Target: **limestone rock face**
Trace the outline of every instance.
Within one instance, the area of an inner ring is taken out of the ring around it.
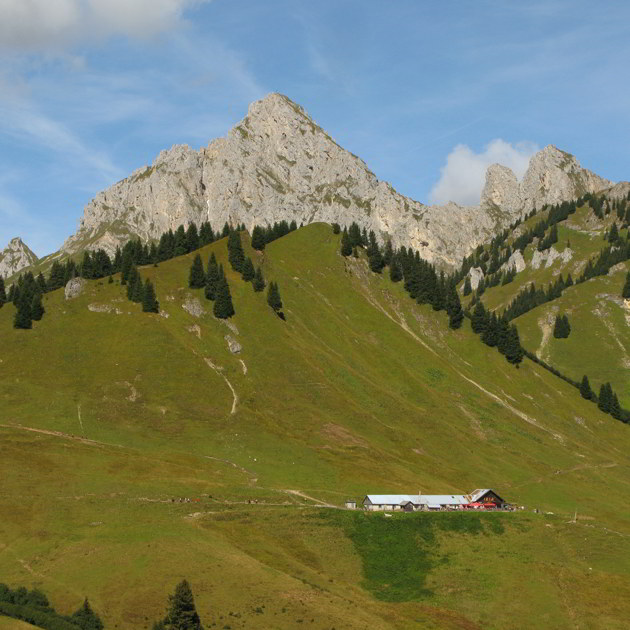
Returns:
[[[247,116],[224,137],[212,141],[207,147],[197,151],[185,146],[176,146],[160,153],[151,166],[136,170],[132,175],[99,194],[86,206],[76,234],[67,239],[62,248],[65,254],[102,247],[111,253],[132,236],[146,241],[158,238],[165,231],[194,222],[210,221],[216,232],[227,222],[234,225],[244,223],[250,231],[255,224],[265,225],[284,220],[307,224],[318,221],[348,225],[353,221],[375,233],[381,242],[389,238],[394,246],[412,246],[426,259],[443,267],[454,267],[478,245],[532,206],[575,196],[575,191],[590,190],[609,183],[580,168],[574,158],[550,146],[533,158],[523,182],[519,183],[513,173],[505,167],[494,166],[489,169],[481,205],[464,207],[451,203],[440,206],[428,206],[399,194],[388,183],[378,180],[363,161],[342,148],[297,105],[283,95],[272,94],[250,105]]]
[[[501,270],[509,270],[514,268],[518,274],[526,268],[526,264],[523,256],[520,250],[515,250],[517,251],[513,252],[507,262],[502,265]]]
[[[610,181],[600,177],[588,170],[581,167],[575,157],[549,144],[530,159],[527,171],[520,183],[510,168],[496,164],[489,167],[486,174],[486,181],[481,198],[481,207],[486,208],[500,208],[503,212],[508,213],[515,219],[536,208],[540,208],[546,204],[555,204],[576,198],[588,193],[597,193],[614,185]]]
[[[39,259],[30,248],[18,237],[11,240],[5,249],[0,252],[0,276],[5,277],[11,276],[25,268],[35,264]]]
[[[483,271],[481,267],[474,267],[469,270],[468,274],[470,278],[471,287],[474,291],[478,288],[479,284],[484,277]]]

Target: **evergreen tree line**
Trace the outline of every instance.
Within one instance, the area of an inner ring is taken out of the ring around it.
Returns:
[[[510,325],[509,321],[504,314],[499,317],[493,312],[487,311],[480,300],[476,302],[474,309],[471,314],[471,327],[473,331],[480,336],[482,341],[490,347],[497,347],[498,351],[503,355],[509,363],[516,365],[521,363],[525,354],[524,350],[521,345],[518,331],[515,325]]]
[[[622,408],[619,402],[617,395],[613,390],[609,382],[601,384],[598,397],[592,390],[587,376],[585,374],[579,386],[582,397],[595,403],[601,411],[610,415],[614,418],[625,423],[630,423],[630,412]]]
[[[571,331],[571,328],[567,314],[561,315],[556,315],[553,333],[554,338],[560,339],[564,338],[568,338]]]
[[[79,609],[69,616],[64,616],[56,612],[49,602],[45,594],[37,588],[30,591],[23,587],[13,590],[4,584],[0,583],[0,614],[29,623],[45,630],[102,630],[104,626],[98,615],[92,610],[86,598]]]
[[[595,260],[590,259],[587,264],[583,272],[575,283],[580,283],[597,276],[606,275],[612,266],[630,259],[630,240],[619,240],[616,247],[608,246],[603,249]]]
[[[604,196],[590,195],[585,196],[595,216],[601,220],[615,210],[618,219],[626,226],[630,223],[630,207],[627,206],[630,199],[630,192],[625,199],[609,199]]]
[[[45,312],[42,300],[43,293],[45,293],[46,284],[42,274],[39,274],[36,279],[30,271],[20,275],[16,282],[12,284],[7,295],[5,289],[3,279],[0,283],[0,306],[8,301],[13,303],[16,308],[16,312],[14,316],[13,325],[16,329],[32,329],[32,322],[41,320]]]
[[[510,303],[503,313],[503,317],[510,321],[545,303],[552,301],[561,296],[564,289],[574,284],[570,273],[565,281],[562,274],[555,283],[549,283],[547,289],[541,288],[536,288],[535,282],[522,289]]]
[[[297,229],[296,221],[294,219],[290,224],[285,220],[273,223],[273,226],[267,226],[263,227],[257,225],[253,228],[251,236],[251,244],[253,248],[262,252],[267,244]]]

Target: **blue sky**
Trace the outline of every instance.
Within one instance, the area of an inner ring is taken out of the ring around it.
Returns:
[[[471,203],[478,199],[485,165],[498,160],[522,172],[532,152],[550,143],[575,154],[583,165],[612,180],[629,179],[630,45],[630,5],[626,2],[469,0],[434,2],[415,0],[317,0],[0,0],[0,247],[18,234],[40,255],[54,251],[75,230],[85,204],[99,191],[153,160],[160,150],[182,142],[197,148],[222,135],[246,114],[248,103],[278,90],[302,105],[341,145],[364,159],[373,171],[401,192],[424,202],[452,199]]]

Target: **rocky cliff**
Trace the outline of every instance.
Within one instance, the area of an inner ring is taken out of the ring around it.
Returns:
[[[549,144],[530,159],[527,171],[520,182],[510,168],[497,164],[489,167],[486,174],[486,181],[481,198],[481,207],[488,209],[494,207],[500,209],[514,218],[546,204],[554,204],[581,196],[587,193],[595,193],[610,187],[613,183],[580,166],[575,157]]]
[[[9,277],[23,269],[37,262],[38,258],[22,240],[18,237],[11,240],[5,249],[0,252],[0,276],[5,277]]]
[[[393,245],[417,248],[425,258],[443,265],[454,266],[477,245],[533,204],[543,204],[545,199],[571,198],[584,181],[595,188],[601,180],[592,174],[592,182],[571,156],[549,147],[532,159],[530,170],[520,185],[509,169],[493,166],[489,171],[482,205],[463,207],[453,203],[440,206],[427,206],[397,193],[391,185],[378,179],[362,160],[342,148],[297,105],[283,95],[272,94],[250,105],[247,116],[224,137],[197,151],[183,145],[160,153],[152,165],[135,171],[132,175],[97,195],[86,207],[77,232],[64,243],[62,250],[69,254],[88,248],[102,247],[111,252],[132,235],[148,241],[179,225],[209,220],[215,229],[220,229],[226,221],[233,224],[244,223],[250,229],[256,224],[265,225],[284,219],[304,223],[320,221],[347,224],[355,221],[368,230],[374,230],[380,239],[391,238]],[[563,186],[555,191],[558,180]],[[563,156],[558,163],[556,153]]]

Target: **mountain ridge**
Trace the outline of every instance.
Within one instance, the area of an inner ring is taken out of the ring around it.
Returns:
[[[284,95],[273,93],[250,105],[246,117],[223,136],[197,151],[183,144],[161,152],[150,166],[143,167],[94,197],[86,206],[77,232],[66,240],[60,251],[68,255],[101,247],[110,253],[130,237],[152,240],[183,223],[210,221],[216,230],[226,222],[251,227],[294,219],[298,224],[320,221],[345,225],[354,221],[369,231],[373,229],[379,240],[391,239],[394,247],[409,246],[419,251],[424,258],[443,267],[454,267],[480,243],[536,206],[601,190],[613,184],[582,168],[574,157],[549,145],[534,157],[521,184],[506,167],[490,167],[479,206],[462,206],[451,201],[443,205],[427,205],[398,193],[389,183],[378,179],[363,160],[347,151],[309,117],[304,109]]]

